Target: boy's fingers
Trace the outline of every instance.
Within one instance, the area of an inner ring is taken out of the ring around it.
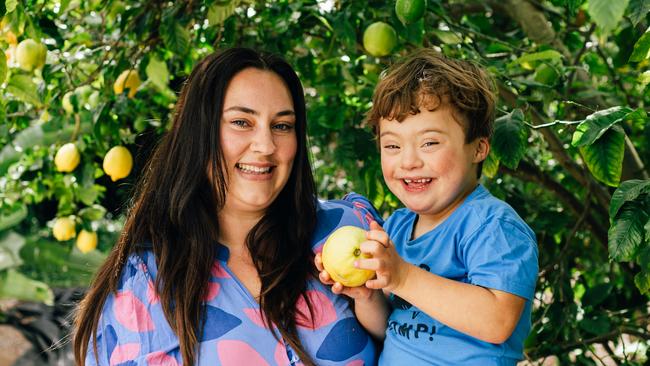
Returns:
[[[370,230],[378,230],[383,231],[383,229],[376,221],[372,220],[371,222],[370,220]]]
[[[376,278],[366,282],[365,286],[370,289],[381,289],[387,286],[387,281],[384,279]]]
[[[383,268],[382,262],[378,259],[374,258],[371,258],[367,259],[360,259],[356,261],[355,262],[356,269],[357,268],[369,270],[373,270],[376,271]]]
[[[368,240],[372,240],[376,241],[380,243],[385,247],[388,247],[390,242],[388,234],[382,230],[372,230],[367,233],[366,237]]]
[[[369,240],[361,243],[359,248],[363,253],[370,254],[373,256],[377,256],[385,249],[383,245],[383,244],[377,242],[373,240]]]

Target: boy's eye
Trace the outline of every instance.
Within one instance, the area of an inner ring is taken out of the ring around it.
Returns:
[[[429,147],[439,144],[439,142],[435,141],[428,141],[430,142],[425,142],[423,145],[423,147]]]
[[[273,130],[286,131],[284,132],[292,130],[295,127],[291,124],[287,123],[279,123],[277,124],[276,124],[271,128],[275,129]]]
[[[383,148],[388,149],[399,149],[399,146],[392,144],[388,144],[383,146],[385,147]]]

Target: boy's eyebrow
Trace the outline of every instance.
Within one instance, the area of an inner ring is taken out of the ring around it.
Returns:
[[[259,112],[253,109],[247,107],[241,106],[233,106],[224,110],[223,113],[225,113],[231,111],[237,111],[249,114],[256,116],[259,116]],[[279,112],[275,114],[275,117],[288,116],[295,116],[295,112],[291,109],[287,109]]]
[[[441,130],[437,129],[426,129],[422,131],[419,131],[419,134],[429,133],[433,132],[434,133],[444,134],[445,132]],[[387,135],[391,135],[396,136],[397,134],[393,132],[389,131],[385,131],[380,133],[380,138]]]

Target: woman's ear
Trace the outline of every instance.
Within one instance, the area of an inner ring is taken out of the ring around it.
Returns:
[[[478,137],[475,143],[474,159],[473,160],[474,163],[479,163],[485,160],[489,154],[490,148],[490,144],[488,138],[484,137]]]

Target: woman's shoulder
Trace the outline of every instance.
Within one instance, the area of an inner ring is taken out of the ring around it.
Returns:
[[[369,201],[368,199],[361,195],[351,192],[342,199],[332,200],[318,200],[317,222],[315,231],[312,242],[312,247],[317,251],[322,245],[329,234],[338,228],[344,226],[356,226],[368,231],[371,221],[375,221],[382,225],[383,220],[377,211]]]

